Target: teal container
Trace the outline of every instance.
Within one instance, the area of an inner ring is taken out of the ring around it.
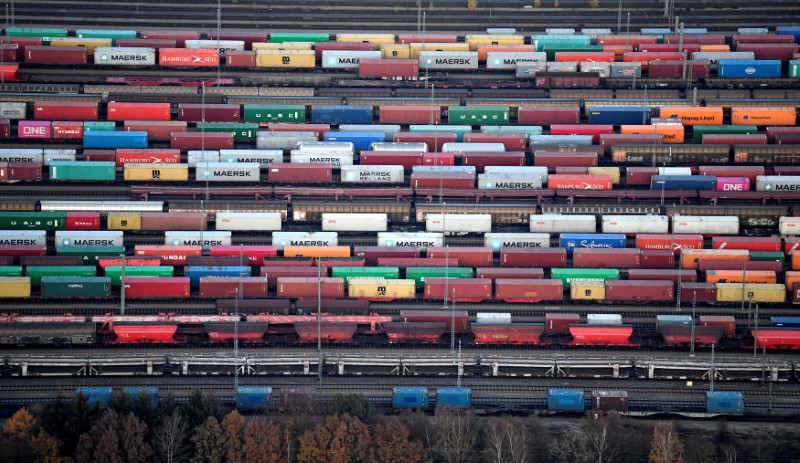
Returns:
[[[561,280],[564,288],[569,288],[572,280],[619,280],[619,269],[587,268],[551,268],[551,279]]]
[[[41,286],[42,278],[47,277],[92,277],[96,276],[96,268],[93,266],[30,266],[26,268],[26,274],[31,280],[32,287],[36,287]]]
[[[44,276],[41,280],[41,296],[45,298],[108,298],[111,294],[111,280],[107,277]]]
[[[5,230],[62,230],[66,229],[66,212],[15,212],[0,212],[0,229]]]
[[[785,254],[782,252],[776,252],[754,251],[750,251],[750,260],[755,261],[777,261],[783,263],[785,262]]]
[[[296,42],[327,42],[331,40],[329,34],[323,33],[290,32],[289,32],[274,32],[270,34],[269,41],[273,43]]]
[[[448,109],[448,124],[493,125],[505,125],[509,124],[509,106],[450,106]]]
[[[591,37],[586,35],[531,35],[531,45],[535,46],[537,51],[543,51],[547,48],[558,47],[570,49],[575,48],[581,48],[591,45]]]
[[[125,266],[125,277],[170,277],[174,276],[174,266]],[[120,266],[108,266],[105,270],[105,275],[111,279],[111,283],[115,286],[120,286],[122,267]]]
[[[543,126],[519,125],[498,126],[488,125],[481,127],[481,133],[520,133],[528,135],[541,135],[543,132]]]
[[[22,266],[0,266],[0,277],[22,277]]]
[[[399,267],[332,267],[332,277],[339,277],[344,278],[345,284],[346,286],[349,278],[372,278],[370,277],[389,279],[399,279]]]
[[[472,125],[448,125],[444,126],[436,125],[409,125],[409,132],[423,132],[428,133],[432,132],[445,133],[456,133],[456,142],[463,142],[464,134],[472,132]]]
[[[72,256],[79,256],[82,258],[84,265],[96,265],[98,257],[104,257],[109,256],[118,257],[125,253],[125,246],[62,246],[57,249],[57,255]]]
[[[79,29],[75,31],[77,37],[86,38],[108,38],[112,39],[112,44],[116,47],[116,41],[120,39],[137,39],[137,31],[131,30],[103,30],[83,29]]]
[[[50,41],[50,38],[64,37],[68,37],[68,32],[66,29],[52,28],[34,28],[12,27],[6,28],[6,35],[10,37],[37,37],[42,39],[43,44],[47,45]]]
[[[425,280],[428,278],[452,278],[473,278],[473,269],[469,267],[451,267],[447,268],[443,267],[408,267],[406,270],[406,279],[413,279],[417,288],[423,288]]]
[[[304,123],[306,119],[306,105],[300,105],[264,104],[245,104],[243,111],[243,121],[250,123],[275,122]]]
[[[234,134],[234,141],[241,142],[255,142],[257,138],[258,124],[254,123],[203,123],[201,122],[196,124],[199,132],[225,132]]]
[[[50,180],[75,181],[112,181],[116,180],[116,166],[114,162],[86,161],[51,161],[49,169]]]
[[[695,144],[702,144],[702,136],[705,134],[753,134],[758,133],[757,127],[753,125],[754,126],[736,125],[738,126],[728,125],[696,125],[692,127],[693,137],[692,142]]]
[[[555,54],[558,52],[602,52],[604,48],[600,45],[587,45],[583,46],[578,46],[574,47],[566,46],[547,46],[542,50],[537,51],[544,51],[546,54],[548,62],[555,61]]]
[[[115,131],[116,127],[115,122],[111,121],[85,121],[84,124],[84,133],[95,131]]]
[[[792,77],[796,77],[794,78],[800,77],[800,60],[790,60],[789,63],[789,76]]]

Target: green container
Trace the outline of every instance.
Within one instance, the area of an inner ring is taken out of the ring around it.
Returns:
[[[137,32],[133,30],[103,30],[83,29],[79,29],[75,31],[77,37],[86,38],[108,38],[112,39],[112,45],[116,46],[116,41],[119,39],[137,39]]]
[[[359,278],[372,277],[388,279],[399,279],[399,267],[332,267],[332,276],[344,278],[345,284],[346,286],[349,278]]]
[[[11,27],[6,29],[6,35],[12,37],[37,37],[42,38],[43,44],[49,44],[50,38],[59,37],[67,37],[69,32],[65,29],[53,28],[33,28]]]
[[[22,277],[22,266],[0,266],[0,277]]]
[[[446,276],[449,278],[473,278],[473,269],[469,267],[408,267],[406,270],[406,279],[413,279],[417,288],[421,288],[424,287],[424,282],[426,278],[443,278]]]
[[[587,45],[585,46],[577,46],[573,47],[569,46],[545,46],[543,50],[537,50],[540,51],[544,51],[546,54],[548,62],[555,61],[555,54],[558,52],[602,52],[604,48],[600,45]]]
[[[505,125],[509,124],[509,106],[450,106],[448,109],[448,124],[493,125]]]
[[[57,255],[62,256],[78,256],[82,257],[84,265],[96,265],[99,257],[111,256],[118,257],[125,253],[125,246],[62,246],[57,249]]]
[[[615,269],[589,268],[551,268],[551,278],[561,280],[564,288],[569,288],[571,280],[619,280],[619,270]]]
[[[789,76],[792,77],[800,77],[800,60],[790,60],[789,63]]]
[[[40,286],[43,277],[52,276],[89,277],[96,276],[96,268],[93,266],[30,266],[26,268],[26,276],[30,277],[32,286],[35,287]]]
[[[445,133],[456,133],[456,142],[463,142],[464,133],[472,133],[472,125],[448,125],[444,126],[434,125],[409,125],[409,132],[423,132],[428,133],[432,132]]]
[[[247,142],[254,142],[257,138],[258,124],[254,123],[203,123],[201,122],[196,124],[199,132],[226,132],[234,134],[234,141]]]
[[[480,128],[482,133],[520,133],[528,135],[541,135],[543,132],[543,127],[541,126],[520,125],[498,126],[487,125]]]
[[[777,261],[782,263],[785,262],[785,254],[782,252],[776,252],[754,251],[750,251],[750,260],[755,261]]]
[[[125,277],[170,277],[174,276],[174,266],[126,266],[125,271]],[[120,284],[122,268],[121,266],[108,266],[105,270],[105,276],[110,277],[113,286],[119,286]]]
[[[584,35],[532,35],[530,43],[535,46],[537,51],[544,51],[546,47],[575,48],[582,48],[591,45],[591,37]]]
[[[115,162],[83,161],[51,161],[49,168],[50,180],[89,181],[112,181],[116,180],[116,167]]]
[[[296,42],[328,42],[330,38],[329,34],[323,33],[290,32],[274,32],[270,34],[269,41],[273,43]]]
[[[116,126],[115,122],[111,121],[85,121],[84,124],[84,133],[94,131],[116,131]]]
[[[0,212],[0,229],[5,230],[64,230],[66,227],[66,212]]]
[[[44,276],[41,282],[41,296],[45,298],[106,298],[110,297],[111,291],[111,280],[107,277],[72,277]]]
[[[753,126],[737,125],[738,126],[728,125],[696,125],[692,127],[693,135],[692,143],[696,144],[702,144],[702,136],[705,134],[753,134],[758,133],[757,127]]]
[[[281,122],[304,123],[306,120],[306,107],[303,105],[288,105],[266,104],[244,104],[244,122],[260,123],[263,122]]]

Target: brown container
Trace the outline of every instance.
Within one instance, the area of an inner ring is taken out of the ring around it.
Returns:
[[[426,254],[428,258],[457,258],[460,266],[467,267],[480,267],[491,266],[493,262],[493,250],[489,247],[465,247],[451,246],[447,248],[441,247],[428,247]]]
[[[628,411],[629,407],[628,395],[627,391],[599,390],[592,390],[592,411]]]
[[[548,126],[552,124],[579,124],[581,112],[579,106],[552,106],[530,107],[521,106],[518,110],[518,123],[521,125],[535,125]]]
[[[500,278],[495,280],[495,300],[513,303],[537,303],[545,301],[559,301],[563,300],[563,284],[561,280],[541,279]]]
[[[201,277],[199,285],[199,294],[201,298],[234,298],[238,296],[245,298],[266,298],[268,295],[267,279],[262,277],[246,277],[242,278],[220,277]]]
[[[129,131],[146,131],[148,134],[148,140],[155,141],[170,141],[173,132],[187,132],[187,123],[184,121],[124,121],[124,130]]]
[[[399,165],[403,166],[406,172],[410,172],[414,166],[423,164],[423,152],[387,151],[361,151],[360,156],[360,165]]]
[[[0,119],[0,139],[9,139],[11,135],[10,120],[8,119]]]
[[[18,60],[23,58],[25,50],[27,46],[42,46],[42,39],[38,37],[20,37],[16,36],[10,37],[6,36],[2,36],[0,39],[3,43],[9,43],[18,45]]]
[[[553,333],[564,334],[568,333],[569,325],[580,323],[580,316],[576,313],[545,313],[545,333]]]
[[[143,212],[141,215],[141,228],[143,231],[202,230],[207,230],[208,215],[204,212],[187,212],[183,213],[171,212],[167,213],[151,212]]]
[[[277,282],[277,297],[281,298],[302,299],[320,298],[330,299],[345,298],[344,282],[343,278],[322,278],[318,280],[316,276],[311,278],[305,277],[280,277]]]
[[[483,173],[486,166],[523,166],[526,164],[525,151],[507,151],[505,152],[471,152],[462,154],[462,165],[467,166],[474,166],[477,173]]]
[[[379,258],[418,258],[420,255],[420,247],[399,247],[377,246],[355,246],[353,252],[355,256],[363,258],[366,266],[377,266]],[[428,245],[420,242],[420,246],[424,245]]]
[[[186,150],[198,150],[202,149],[209,150],[234,149],[234,134],[225,132],[173,132],[171,138],[171,148]]]
[[[12,63],[18,61],[22,54],[19,48],[18,44],[1,43],[0,46],[0,57],[3,63]]]
[[[317,265],[323,269],[322,272],[325,273],[327,268],[338,267],[364,267],[365,263],[364,259],[358,258],[343,258],[341,259],[322,259],[317,261]]]
[[[464,311],[411,310],[402,310],[398,320],[401,323],[445,323],[449,333],[454,320],[455,333],[465,333],[469,331],[469,317],[468,312]]]
[[[25,63],[34,64],[69,65],[83,65],[87,64],[87,48],[79,46],[65,46],[61,47],[43,46],[25,46],[24,59]]]
[[[641,250],[641,264],[640,268],[645,269],[675,269],[675,256],[673,251],[667,250]]]
[[[83,258],[80,256],[22,256],[20,259],[20,265],[24,267],[31,266],[79,266],[83,265]]]
[[[668,280],[676,284],[677,284],[679,280],[685,283],[697,281],[697,274],[695,270],[687,269],[682,270],[674,269],[630,269],[628,272],[628,280]]]
[[[116,39],[116,47],[148,48],[152,48],[156,49],[161,48],[176,48],[177,44],[175,39],[145,39],[142,38],[138,39]]]
[[[330,164],[318,163],[301,164],[281,163],[276,164],[271,164],[267,171],[267,178],[269,182],[274,183],[305,184],[313,183],[317,184],[332,183],[332,168]]]
[[[566,267],[567,251],[563,248],[544,248],[536,249],[502,248],[500,252],[500,267],[514,267],[543,268]]]
[[[15,162],[8,162],[8,181],[41,181],[42,175],[42,166],[37,163]]]
[[[240,120],[240,104],[194,104],[184,103],[178,105],[178,120],[190,122],[234,122],[238,123]]]
[[[721,177],[744,177],[748,178],[751,184],[755,184],[757,175],[765,175],[765,168],[762,166],[698,166],[698,175],[707,175]]]
[[[441,110],[439,106],[428,106],[402,105],[396,106],[388,105],[379,107],[379,123],[384,124],[401,124],[405,125],[416,124],[430,124],[432,116],[434,124],[441,123]]]
[[[411,188],[434,188],[457,189],[475,189],[475,175],[470,173],[460,172],[412,172],[411,177]]]
[[[736,46],[736,52],[752,52],[756,60],[775,60],[788,61],[792,59],[794,53],[798,52],[799,48],[798,44],[792,43],[741,43]]]
[[[523,133],[465,133],[463,139],[464,142],[488,143],[501,143],[504,145],[507,152],[514,151],[525,151],[527,144],[527,135]]]
[[[650,185],[651,183],[651,177],[658,174],[658,169],[654,167],[626,167],[626,175],[625,184],[633,186]]]
[[[769,143],[776,143],[776,136],[780,134],[800,134],[800,127],[782,126],[776,126],[774,127],[766,127],[766,132],[767,138]]]
[[[499,279],[544,279],[544,272],[542,268],[511,268],[479,267],[476,270],[476,278],[486,278],[494,280]]]
[[[736,333],[736,322],[734,316],[723,316],[701,315],[699,318],[699,324],[702,326],[719,326],[723,327],[723,332],[726,337],[733,337]]]
[[[702,144],[717,144],[715,145],[724,144],[730,145],[743,144],[767,144],[767,136],[764,134],[702,134]]]
[[[11,256],[0,256],[0,265],[5,266],[9,266],[13,265],[15,259]]]
[[[388,79],[407,78],[417,78],[419,75],[419,63],[417,59],[394,59],[361,59],[358,68],[358,74],[359,78],[384,78]]]
[[[256,68],[256,53],[252,51],[228,51],[226,54],[226,67],[239,67]]]
[[[277,288],[277,282],[278,278],[291,277],[315,278],[319,275],[325,277],[329,276],[327,270],[322,270],[320,274],[319,271],[316,267],[306,266],[262,266],[260,270],[260,276],[268,279],[269,288],[273,290]]]
[[[450,302],[460,302],[458,303],[487,301],[492,299],[492,282],[488,279],[466,278],[462,279],[426,278],[424,289],[424,300],[437,300],[442,301],[445,297],[445,289],[447,289],[447,300]]]
[[[712,303],[716,302],[716,285],[711,283],[683,283],[681,286],[681,291],[680,298],[683,303],[687,302],[691,303],[694,299],[699,303]]]
[[[634,301],[650,301],[669,302],[674,301],[674,285],[672,281],[664,280],[609,280],[605,282],[605,301],[621,301],[625,302]]]
[[[442,131],[436,133],[432,132],[395,132],[393,139],[394,142],[403,142],[405,143],[420,142],[427,144],[428,151],[432,151],[441,152],[444,143],[455,142],[457,138],[457,134],[453,132],[446,132],[446,126],[443,126]]]
[[[116,162],[116,150],[112,149],[88,149],[83,151],[82,160],[86,161],[109,162]]]
[[[796,283],[792,285],[791,294],[792,292],[792,303],[795,304],[800,304],[800,283]]]
[[[610,154],[613,145],[640,144],[662,144],[663,140],[663,136],[659,134],[600,134],[600,144],[606,154]],[[649,179],[647,183],[649,186]]]
[[[648,63],[648,78],[682,79],[684,74],[684,63],[686,63],[686,74],[687,78],[696,79],[707,78],[710,73],[710,62],[705,60],[654,60]]]
[[[551,171],[560,166],[583,167],[592,167],[598,165],[598,154],[591,152],[549,152],[536,150],[533,155],[533,166],[545,166]]]
[[[555,174],[570,175],[588,175],[588,167],[559,166],[555,168]]]
[[[580,268],[608,268],[631,269],[641,268],[641,254],[640,250],[632,248],[602,249],[604,248],[576,248],[573,252],[573,267]]]

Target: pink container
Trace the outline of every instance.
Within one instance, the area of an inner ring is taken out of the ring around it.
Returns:
[[[51,136],[51,121],[30,121],[25,120],[19,121],[18,128],[18,138],[37,139],[49,139]]]
[[[717,177],[716,191],[750,191],[750,182],[749,178],[745,177]]]

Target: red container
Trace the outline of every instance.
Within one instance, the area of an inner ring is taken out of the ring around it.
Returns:
[[[374,50],[374,46],[372,43],[364,42],[316,42],[314,46],[317,61],[321,61],[322,57],[322,52],[326,50],[332,50],[337,51],[341,50],[356,51],[370,51]]]
[[[750,237],[728,236],[712,236],[711,243],[711,249],[745,249],[750,251],[773,252],[781,251],[781,239],[778,237]]]
[[[208,40],[227,40],[244,41],[246,49],[252,49],[252,44],[266,42],[268,41],[268,33],[259,31],[231,31],[221,30],[218,35],[216,31],[207,32]]]
[[[636,234],[636,248],[643,250],[672,250],[677,254],[683,249],[703,249],[704,243],[702,235],[690,234]]]
[[[176,339],[176,334],[178,327],[177,323],[165,322],[116,322],[109,326],[110,333],[113,333],[114,339],[105,339],[102,341],[106,344],[177,344],[185,342],[185,339]]]
[[[45,245],[38,246],[30,245],[0,245],[0,256],[11,256],[17,261],[24,256],[46,256],[47,252],[47,246]]]
[[[8,119],[0,119],[0,139],[9,139],[11,136],[11,129],[10,120]]]
[[[52,121],[51,128],[52,138],[57,139],[82,139],[84,130],[83,127],[83,122],[77,121]]]
[[[0,42],[14,44],[18,45],[17,60],[23,58],[27,46],[42,46],[42,39],[38,37],[4,36],[0,36]]]
[[[567,334],[570,325],[576,324],[580,323],[580,316],[576,313],[545,313],[545,332],[550,333]]]
[[[675,266],[675,255],[673,251],[669,250],[642,250],[641,253],[642,258],[641,265],[641,269],[673,269]]]
[[[411,177],[411,187],[416,189],[431,188],[462,189],[475,189],[475,175],[463,172],[412,172]]]
[[[141,38],[139,39],[117,39],[115,43],[116,47],[146,48],[160,49],[161,48],[177,48],[177,41],[174,39],[147,39]]]
[[[596,42],[599,45],[629,45],[635,48],[639,48],[642,44],[651,43],[657,43],[658,39],[656,36],[644,35],[603,35],[597,37]]]
[[[641,251],[637,249],[620,248],[616,249],[592,248],[580,249],[576,248],[573,252],[573,267],[578,268],[612,268],[629,269],[640,268],[641,264]]]
[[[545,166],[551,171],[558,167],[592,167],[598,165],[598,156],[596,153],[584,152],[563,152],[541,151],[536,150],[533,155],[533,166]]]
[[[765,170],[763,166],[698,166],[698,175],[707,175],[721,177],[747,177],[751,184],[756,184],[756,177],[760,175],[765,175]]]
[[[256,53],[253,51],[228,51],[226,54],[226,67],[237,67],[256,68]]]
[[[581,112],[579,106],[551,106],[529,107],[522,106],[518,108],[518,123],[521,125],[534,125],[549,126],[552,124],[580,124]]]
[[[154,120],[169,121],[171,113],[169,103],[149,103],[127,102],[116,102],[112,101],[107,104],[107,120],[112,121],[126,121],[130,120],[149,121]]]
[[[433,153],[424,153],[422,159],[422,165],[431,166],[455,166],[455,155],[452,153],[441,153],[435,152]]]
[[[629,411],[629,406],[628,395],[627,391],[599,390],[592,390],[592,411]]]
[[[238,123],[240,120],[240,104],[194,104],[184,103],[178,105],[178,120],[190,122],[233,122]]]
[[[736,322],[734,316],[724,316],[702,315],[699,318],[699,326],[713,326],[722,327],[724,336],[729,337],[734,337],[736,334]]]
[[[645,185],[649,186],[651,183],[651,177],[658,174],[658,169],[654,167],[626,167],[625,181],[625,185],[634,186],[641,186]]]
[[[316,276],[312,277],[279,277],[277,283],[277,298],[305,299],[320,298],[330,299],[345,298],[344,282],[343,278],[322,278],[318,280]]]
[[[8,163],[6,162],[0,162],[0,182],[8,182]]]
[[[199,281],[199,296],[202,298],[234,298],[238,297],[247,298],[266,298],[268,295],[268,289],[267,278],[259,277],[245,277],[241,278],[231,277],[201,277]]]
[[[686,346],[691,344],[692,340],[692,334],[694,334],[694,339],[695,344],[705,346],[714,344],[718,346],[724,331],[722,327],[718,326],[706,326],[700,325],[694,327],[694,333],[691,326],[664,326],[659,328],[660,335],[662,335],[667,346]]]
[[[1,62],[6,64],[11,63],[18,61],[21,56],[22,58],[22,53],[19,49],[19,45],[17,44],[2,43],[0,46],[0,56]]]
[[[675,284],[679,281],[685,283],[697,282],[697,274],[695,270],[663,269],[630,269],[628,272],[628,280],[645,280],[649,281],[658,280],[667,280]]]
[[[680,44],[676,43],[646,43],[639,46],[636,51],[643,52],[677,52],[681,51]],[[694,43],[684,43],[682,49],[687,55],[687,56],[694,52],[700,52],[700,44]]]
[[[244,261],[249,265],[254,266],[260,266],[265,258],[277,257],[277,250],[275,246],[261,245],[246,245],[238,246],[234,245],[232,246],[210,246],[209,256],[234,256],[238,258],[241,256]]]
[[[66,212],[66,226],[67,230],[100,230],[100,214],[97,212]]]
[[[412,33],[406,34],[397,34],[397,43],[401,44],[422,43],[427,43],[431,44],[436,43],[454,43],[458,42],[458,37],[454,34],[430,33],[426,34]]]
[[[378,265],[378,259],[387,257],[394,258],[419,258],[420,254],[420,248],[432,245],[432,243],[419,241],[418,246],[412,247],[374,246],[357,246],[353,248],[353,255],[357,257],[363,258],[366,266],[374,266]]]
[[[133,163],[158,163],[173,164],[180,163],[180,150],[172,149],[118,149],[115,157],[116,167],[122,167],[126,164]]]
[[[756,338],[755,344],[758,348],[771,349],[796,350],[800,348],[800,329],[796,328],[761,328],[756,334],[755,330],[750,330],[750,334]]]
[[[308,267],[314,265],[313,259],[309,258],[308,259],[298,258],[284,258],[281,257],[277,258],[266,258],[262,263],[264,267],[270,267],[293,266],[301,266]]]
[[[219,63],[219,55],[217,50],[211,49],[194,49],[172,48],[161,48],[159,51],[159,65],[167,67],[216,67]]]
[[[542,268],[507,268],[485,267],[478,267],[476,270],[476,278],[486,278],[494,280],[499,279],[544,279],[544,273]]]
[[[83,258],[80,256],[57,256],[35,255],[30,255],[26,256],[19,257],[19,265],[26,267],[29,266],[79,266],[83,265]]]
[[[226,132],[173,132],[171,136],[171,141],[170,146],[175,149],[188,150],[198,150],[202,149],[209,150],[234,149],[234,134]]]
[[[606,154],[611,153],[612,145],[628,145],[632,144],[636,145],[645,144],[662,144],[663,140],[663,136],[659,134],[601,134],[599,138],[600,144],[603,148]],[[646,184],[650,184],[649,178]]]
[[[794,42],[794,35],[763,34],[735,34],[732,38],[732,43],[737,51],[740,51],[739,44],[773,44],[788,43],[790,44]]]
[[[381,78],[393,80],[399,78],[415,78],[419,76],[419,62],[415,59],[363,59],[359,61],[358,70],[358,74],[359,78]]]
[[[301,164],[279,163],[270,165],[267,176],[269,182],[274,183],[308,184],[313,183],[319,184],[332,182],[332,169],[330,164],[317,163]]]
[[[188,298],[190,295],[190,279],[187,277],[127,277],[124,279],[125,291],[126,298]]]
[[[503,143],[506,152],[525,151],[527,144],[527,135],[522,133],[484,133],[465,133],[462,141],[472,143]],[[468,155],[473,153],[464,153]]]
[[[664,43],[677,44],[682,41],[684,44],[693,43],[703,45],[723,45],[726,43],[726,39],[725,35],[719,34],[686,34],[682,36],[676,35],[670,35],[664,36],[663,41]]]
[[[35,163],[30,163],[8,162],[8,181],[41,181],[42,177],[42,165]]]
[[[449,333],[454,322],[455,333],[465,333],[469,332],[469,316],[467,311],[461,311],[421,310],[401,310],[398,321],[401,323],[444,323]]]
[[[680,60],[676,61],[670,60],[657,60],[649,63],[648,77],[653,78],[678,79],[683,78],[684,63],[686,63],[686,78],[696,79],[707,78],[710,74],[710,62],[706,60]]]
[[[161,259],[156,257],[146,257],[136,258],[133,257],[125,259],[125,267],[142,266],[161,266]],[[123,259],[118,257],[103,257],[97,259],[97,264],[103,272],[108,266],[122,266],[123,262]]]
[[[777,126],[773,127],[766,127],[766,135],[769,143],[776,143],[776,136],[780,134],[800,134],[800,127],[796,126]]]
[[[177,47],[185,47],[185,40],[196,40],[200,39],[200,33],[196,32],[173,31],[151,30],[139,31],[139,37],[143,39],[175,40]]]
[[[606,133],[614,133],[613,126],[611,125],[589,124],[552,124],[550,131],[550,135],[592,135],[592,142],[595,144],[599,143],[599,135]]]
[[[501,278],[495,280],[496,293],[495,300],[511,303],[537,303],[545,301],[559,301],[563,300],[563,284],[561,280],[541,279]]]
[[[112,149],[84,149],[82,156],[82,160],[86,161],[109,162],[116,162],[116,150]]]
[[[391,257],[378,257],[376,265],[382,267],[386,266],[391,267],[397,267],[403,269],[411,267],[443,267],[447,266],[454,267],[458,267],[458,259],[451,259],[438,258],[434,259],[430,258],[413,258]]]
[[[613,187],[612,177],[609,175],[549,175],[547,189],[567,189],[590,190],[611,190]]]
[[[190,245],[185,246],[163,245],[135,245],[134,256],[148,256],[159,257],[164,265],[185,265],[189,256],[202,256],[202,247]]]
[[[409,172],[417,165],[422,165],[423,153],[399,151],[361,151],[359,165],[399,165],[403,166],[405,171]]]
[[[56,47],[48,46],[43,46],[29,45],[25,47],[24,56],[25,63],[32,64],[67,65],[86,65],[88,61],[87,48],[80,46],[60,46]]]
[[[33,139],[47,139],[51,138],[52,134],[51,121],[46,121],[19,120],[18,125],[18,138]]]
[[[623,62],[640,62],[641,64],[642,71],[647,71],[649,68],[650,61],[681,61],[685,59],[685,53],[681,52],[625,52],[623,55]]]
[[[698,263],[698,270],[702,272],[710,270],[743,270],[745,261],[727,261],[701,260]],[[783,263],[779,261],[747,261],[747,271],[773,271],[777,274],[783,272]]]
[[[268,123],[268,131],[278,132],[282,131],[301,132],[316,132],[318,139],[321,139],[325,132],[331,131],[331,127],[330,124],[308,124],[304,123],[300,124],[294,123]]]
[[[583,325],[569,325],[569,332],[573,339],[571,345],[610,346],[632,346],[629,340],[633,332],[633,327],[625,325],[617,326]]]
[[[157,141],[170,141],[172,133],[177,132],[187,132],[187,123],[184,121],[135,121],[125,120],[123,128],[127,131],[146,131],[148,135],[148,140]]]
[[[475,344],[482,345],[540,345],[540,339],[545,327],[541,324],[524,323],[509,325],[511,324],[472,324],[471,329]]]
[[[525,151],[507,151],[505,152],[467,152],[462,155],[462,165],[467,166],[475,166],[477,172],[482,173],[486,166],[525,166]]]
[[[419,142],[426,143],[429,151],[441,152],[444,143],[455,142],[457,138],[457,134],[453,132],[446,132],[446,125],[441,132],[395,132],[393,139],[394,142]]]
[[[670,302],[674,301],[674,286],[673,282],[664,280],[609,280],[605,282],[605,301],[621,301],[625,302],[638,301],[649,301]]]
[[[98,120],[98,103],[94,102],[83,102],[79,101],[75,102],[63,101],[38,101],[34,103],[34,119],[41,120],[56,120],[75,121]]]
[[[263,266],[260,270],[260,276],[267,277],[270,290],[271,289],[277,289],[277,279],[280,277],[294,277],[315,278],[320,274],[326,278],[328,274],[327,270],[320,273],[316,267],[306,266]]]
[[[478,267],[491,266],[493,262],[493,250],[489,247],[481,247],[451,246],[447,248],[441,247],[428,247],[426,254],[428,258],[444,258],[449,257],[458,259],[459,265],[466,267]]]
[[[555,62],[615,62],[615,56],[613,52],[577,52],[559,51],[555,53]]]
[[[208,216],[206,212],[141,212],[141,229],[148,231],[191,230],[207,230]]]
[[[500,267],[507,267],[549,268],[558,267],[566,267],[567,251],[563,248],[532,248],[528,249],[516,248],[502,248],[500,252]]]
[[[744,144],[767,144],[768,140],[766,134],[703,134],[702,139],[702,144],[725,144],[729,145]]]
[[[424,300],[444,300],[445,296],[445,286],[447,289],[447,301],[460,303],[465,302],[478,302],[492,300],[492,284],[491,280],[486,279],[466,278],[462,279],[426,278],[424,284]]]

